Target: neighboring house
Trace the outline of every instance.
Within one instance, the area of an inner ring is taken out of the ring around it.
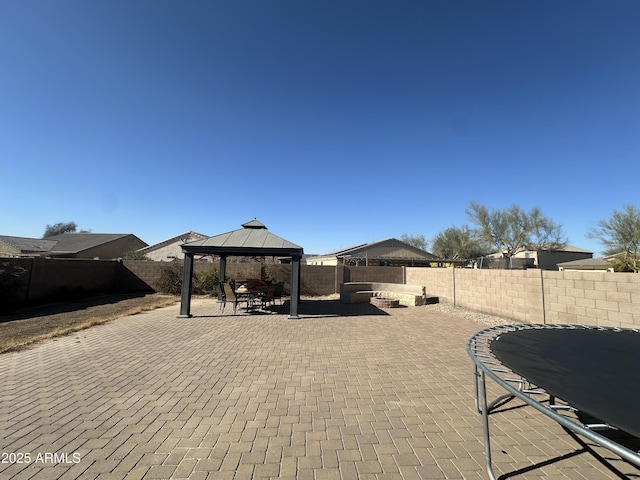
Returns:
[[[206,239],[208,236],[196,232],[188,231],[155,244],[144,247],[138,250],[138,253],[142,254],[151,260],[158,261],[163,261],[184,260],[184,254],[182,250],[182,245],[189,242]]]
[[[331,266],[340,264],[370,266],[430,266],[434,262],[438,261],[437,257],[432,254],[394,238],[360,245],[324,255],[320,255],[306,258],[306,265],[320,265]]]
[[[38,239],[22,237],[6,236],[0,235],[0,257],[30,257],[39,256],[44,253],[45,253],[55,246],[56,241],[45,239]]]
[[[71,258],[114,259],[124,257],[126,253],[137,250],[148,245],[133,234],[112,234],[90,233],[65,233],[47,237],[47,239],[56,241],[55,246],[44,255],[48,257]]]
[[[0,254],[7,256],[20,257],[31,256],[40,256],[64,258],[78,258],[107,259],[122,258],[126,253],[148,245],[133,234],[68,233],[64,233],[41,239],[33,239],[29,238],[0,236]]]
[[[560,263],[557,265],[560,271],[571,272],[615,272],[610,262],[604,259],[588,258],[586,259],[569,261]]]
[[[558,270],[558,264],[569,261],[589,259],[593,257],[593,252],[585,250],[572,246],[566,246],[562,249],[558,250],[528,250],[519,252],[512,257],[510,265],[509,259],[505,259],[503,254],[499,252],[489,255],[479,260],[478,264],[479,268],[536,268],[546,270]]]
[[[640,272],[640,254],[633,255],[635,254],[632,252],[622,252],[611,255],[605,256],[602,258],[610,263],[608,264],[615,269],[613,271],[628,272]]]

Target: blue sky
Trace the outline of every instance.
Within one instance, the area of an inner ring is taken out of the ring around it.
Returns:
[[[601,245],[584,234],[627,204],[639,205],[638,168],[640,141],[640,4],[637,0],[603,1],[318,1],[290,0],[169,1],[161,0],[33,1],[1,0],[0,9],[0,234],[40,238],[47,224],[72,221],[96,233],[133,233],[150,245],[188,230],[213,235],[233,230],[257,216],[273,233],[304,247],[306,253],[322,253],[404,234],[432,237],[449,226],[470,223],[464,211],[472,200],[497,209],[516,204],[527,210],[535,206],[564,228],[570,244],[599,252]]]

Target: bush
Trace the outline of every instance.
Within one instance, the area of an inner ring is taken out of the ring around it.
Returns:
[[[157,289],[160,293],[174,295],[180,295],[181,293],[183,269],[181,264],[178,262],[173,262],[162,268],[159,280],[158,279]]]
[[[2,262],[0,265],[0,310],[8,312],[14,309],[19,302],[19,293],[23,286],[22,276],[26,271],[25,269],[19,266],[13,265],[9,262]]]
[[[217,268],[213,266],[206,271],[198,276],[194,277],[193,292],[197,294],[210,295],[217,296],[218,291],[219,275]]]
[[[123,256],[123,259],[128,260],[136,260],[147,261],[151,261],[151,259],[144,254],[136,250],[131,250],[126,252],[125,252]]]
[[[162,268],[160,276],[157,285],[157,289],[160,293],[174,295],[180,295],[182,287],[183,267],[180,262],[170,262],[167,266]],[[218,275],[217,267],[213,266],[199,276],[194,274],[192,284],[192,293],[198,295],[217,295]]]

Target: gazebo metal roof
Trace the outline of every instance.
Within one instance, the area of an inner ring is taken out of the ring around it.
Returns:
[[[243,228],[204,239],[191,242],[182,245],[183,251],[199,254],[211,254],[235,256],[295,256],[303,254],[303,248],[268,231],[267,226],[255,219],[242,225]]]
[[[231,256],[267,256],[292,257],[292,262],[290,318],[298,318],[297,310],[300,288],[300,261],[303,254],[303,248],[269,232],[266,226],[254,218],[253,220],[242,225],[240,229],[204,239],[186,243],[182,245],[182,249],[185,254],[181,304],[179,317],[190,317],[191,290],[194,255],[220,255],[220,279],[224,281],[226,266],[226,257]]]

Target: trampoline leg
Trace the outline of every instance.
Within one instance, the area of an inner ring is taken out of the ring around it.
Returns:
[[[480,413],[481,413],[481,409],[479,401],[479,384],[480,372],[478,366],[474,362],[474,402],[476,410]]]
[[[487,472],[491,480],[496,480],[493,470],[492,465],[491,449],[489,427],[489,410],[487,400],[485,372],[480,370],[476,378],[476,386],[479,387],[479,399],[481,403],[481,407],[483,430],[485,449],[485,459]]]

